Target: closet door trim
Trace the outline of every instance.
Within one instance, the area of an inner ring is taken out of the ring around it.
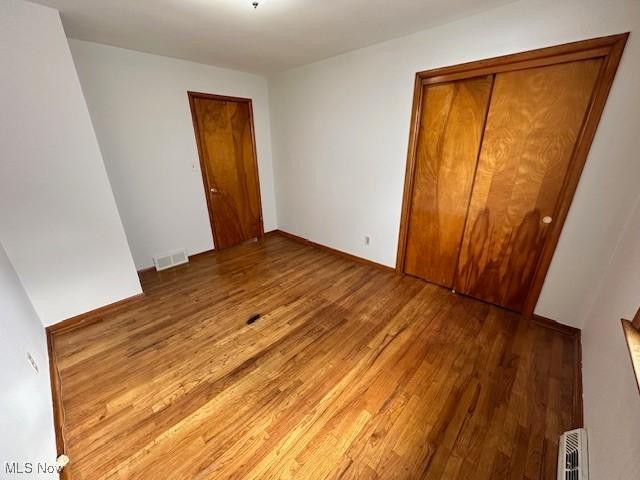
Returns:
[[[624,33],[514,54],[420,72],[415,77],[413,106],[411,120],[403,199],[396,264],[397,273],[404,274],[411,204],[413,193],[416,158],[416,151],[423,98],[423,85],[441,83],[510,71],[594,58],[603,58],[603,63],[572,157],[558,201],[557,211],[545,242],[522,313],[526,316],[531,316],[537,302],[572,200],[622,55],[629,33]]]

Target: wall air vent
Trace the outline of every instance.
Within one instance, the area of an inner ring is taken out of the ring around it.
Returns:
[[[153,256],[153,258],[156,270],[159,271],[163,270],[179,265],[183,264],[188,263],[189,259],[187,255],[186,250],[182,249],[181,250],[177,250],[158,255]]]
[[[561,435],[559,445],[557,480],[589,480],[587,445],[587,434],[585,429],[581,428],[574,430],[568,431]]]

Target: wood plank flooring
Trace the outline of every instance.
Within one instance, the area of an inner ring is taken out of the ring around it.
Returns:
[[[571,427],[574,384],[575,338],[522,320],[519,316],[407,276],[401,277],[274,234],[261,241],[195,257],[189,265],[166,272],[142,274],[145,299],[101,316],[101,321],[53,336],[53,348],[61,377],[61,398],[65,413],[64,433],[73,480],[132,479],[550,479],[554,478],[558,435]],[[262,316],[250,326],[245,323],[254,313]]]

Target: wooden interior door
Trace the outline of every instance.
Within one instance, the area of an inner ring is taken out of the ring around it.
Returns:
[[[405,264],[405,272],[443,286],[452,288],[477,161],[493,80],[492,75],[469,79],[423,86],[421,111],[416,152],[416,161],[409,222]]]
[[[223,249],[263,235],[263,227],[251,105],[250,100],[193,93],[189,92],[189,96],[211,224],[216,249]]]
[[[523,308],[548,231],[556,213],[559,198],[602,64],[602,58],[597,58],[496,74],[457,270],[455,288],[459,292],[518,311]]]

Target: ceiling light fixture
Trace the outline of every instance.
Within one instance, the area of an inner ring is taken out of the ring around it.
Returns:
[[[257,8],[259,4],[260,3],[256,0],[254,0],[252,3],[252,4],[255,10],[256,8],[257,10]]]

